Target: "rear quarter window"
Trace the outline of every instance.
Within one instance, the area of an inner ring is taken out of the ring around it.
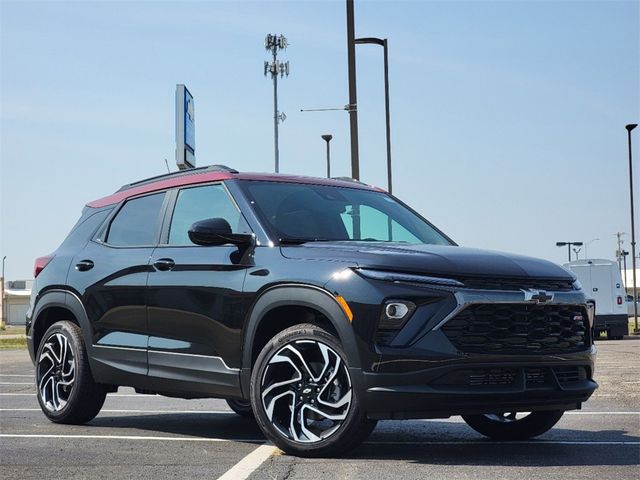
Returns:
[[[83,212],[83,215],[76,224],[60,246],[60,249],[68,249],[73,250],[81,248],[91,239],[93,235],[105,221],[113,208],[109,208],[96,211],[92,211],[93,209]]]

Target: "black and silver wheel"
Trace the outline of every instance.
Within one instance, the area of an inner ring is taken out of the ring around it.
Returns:
[[[354,389],[342,347],[334,336],[314,325],[306,324],[292,327],[280,333],[267,344],[259,355],[253,370],[251,385],[251,400],[258,424],[269,439],[285,452],[305,456],[319,456],[343,453],[363,441],[375,427],[376,422],[366,418],[360,408],[357,393]]]
[[[68,321],[60,321],[51,326],[45,334],[39,346],[36,358],[36,385],[38,401],[45,415],[53,422],[78,424],[87,422],[98,414],[104,402],[106,395],[105,387],[94,382],[90,370],[81,330],[76,324]]]
[[[239,400],[233,399],[227,399],[226,401],[229,407],[237,414],[242,417],[250,419],[254,419],[253,410],[252,410],[250,401]]]
[[[479,433],[495,440],[523,440],[538,436],[550,430],[560,419],[563,415],[564,411],[560,410],[552,411],[524,412],[507,412],[479,415],[464,415],[463,418],[468,425]]]

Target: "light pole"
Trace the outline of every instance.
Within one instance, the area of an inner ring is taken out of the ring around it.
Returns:
[[[582,250],[579,248],[573,248],[573,250],[576,255],[576,260],[579,260],[579,252]]]
[[[333,138],[331,134],[325,134],[320,137],[326,142],[326,158],[327,174],[327,178],[331,178],[330,159],[330,142]]]
[[[592,243],[600,240],[599,238],[595,238],[585,243],[584,248],[585,246],[585,259],[588,259],[588,246]]]
[[[5,261],[7,257],[5,254],[2,259],[2,275],[0,279],[0,291],[1,313],[0,326],[4,326],[6,321],[5,312],[5,297],[4,293],[5,289]]]
[[[628,148],[629,170],[630,205],[631,225],[632,268],[634,308],[634,333],[640,333],[638,326],[637,290],[636,277],[636,263],[635,236],[634,213],[633,183],[632,162],[632,154],[631,131],[637,127],[637,124],[627,124],[625,127],[628,133]]]
[[[390,138],[390,113],[389,90],[388,57],[388,41],[389,40],[371,37],[354,39],[356,44],[375,44],[383,47],[384,55],[384,71],[385,93],[385,113],[386,131],[387,165],[387,170],[388,192],[392,193],[391,141]]]
[[[570,263],[571,261],[571,247],[574,246],[582,246],[584,242],[556,242],[556,246],[558,247],[562,247],[567,246],[568,250],[568,257]]]
[[[277,86],[278,74],[281,78],[289,75],[289,62],[278,62],[277,55],[278,50],[286,49],[288,44],[287,38],[283,35],[268,34],[265,38],[265,50],[272,52],[272,62],[264,61],[264,75],[270,74],[273,81],[274,95],[274,144],[275,172],[279,173],[279,155],[278,132],[278,125],[286,119],[286,115],[278,111],[278,105]]]

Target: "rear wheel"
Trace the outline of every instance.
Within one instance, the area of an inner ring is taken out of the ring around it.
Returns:
[[[266,437],[287,453],[303,456],[321,456],[343,454],[363,441],[375,429],[376,422],[367,418],[361,409],[357,391],[353,387],[344,351],[336,338],[324,330],[312,324],[304,324],[291,327],[276,335],[263,349],[254,365],[251,382],[251,400],[256,419]]]
[[[91,373],[81,329],[75,323],[68,321],[59,321],[50,327],[46,332],[39,346],[36,358],[36,381],[37,397],[42,410],[49,420],[57,423],[78,424],[84,423],[94,418],[99,412],[105,400],[106,394],[106,388],[102,385],[95,383]]]
[[[490,438],[497,440],[523,440],[538,436],[550,430],[560,419],[565,411],[560,410],[555,411],[523,412],[504,412],[491,414],[477,415],[464,415],[463,418],[468,425],[478,432]]]
[[[252,410],[250,401],[237,400],[233,399],[227,399],[226,401],[228,405],[234,412],[240,416],[245,418],[254,419],[253,410]]]

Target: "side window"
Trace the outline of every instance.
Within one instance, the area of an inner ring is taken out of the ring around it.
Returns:
[[[135,246],[152,245],[156,244],[158,219],[164,198],[164,192],[127,201],[111,222],[107,236],[106,243],[118,246]]]
[[[233,233],[249,233],[250,230],[242,215],[236,207],[223,185],[217,184],[197,187],[186,188],[179,191],[170,226],[168,244],[173,245],[193,245],[188,236],[189,227],[195,222],[211,218],[223,218],[230,224]]]

